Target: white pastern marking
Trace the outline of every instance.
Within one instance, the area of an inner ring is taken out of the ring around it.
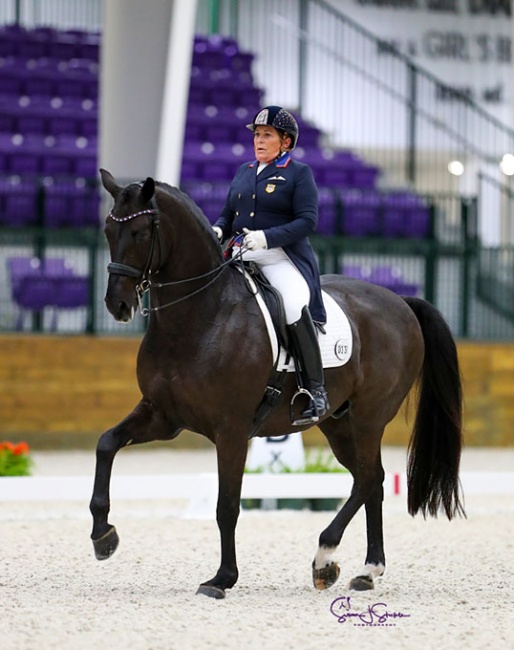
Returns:
[[[374,578],[382,576],[385,570],[385,566],[382,564],[374,565],[376,564],[366,564],[358,575],[361,576],[366,576],[368,575]]]
[[[314,568],[318,570],[323,568],[333,563],[334,561],[334,555],[337,547],[325,547],[319,547],[314,560]]]

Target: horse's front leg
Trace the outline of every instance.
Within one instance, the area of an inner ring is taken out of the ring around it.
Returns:
[[[90,511],[93,517],[93,527],[91,535],[97,560],[107,559],[116,551],[119,541],[115,527],[108,523],[108,516],[110,508],[110,483],[112,467],[116,453],[128,444],[145,442],[159,438],[173,437],[163,430],[162,422],[148,402],[142,400],[131,413],[117,425],[103,433],[99,439],[96,451],[96,466],[93,493],[90,505]]]
[[[242,482],[247,452],[247,439],[242,435],[237,441],[217,440],[216,444],[217,452],[219,487],[216,516],[221,538],[221,561],[219,569],[214,578],[201,584],[196,593],[219,599],[225,598],[225,590],[233,587],[238,578],[235,543],[235,531],[240,509],[240,505]]]

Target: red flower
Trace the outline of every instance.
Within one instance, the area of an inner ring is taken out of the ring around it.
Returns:
[[[25,442],[21,442],[14,446],[12,451],[14,455],[21,455],[28,454],[29,450],[29,445]]]
[[[29,445],[25,442],[21,442],[16,445],[9,441],[0,442],[0,451],[4,450],[10,452],[14,455],[24,455],[29,453]]]

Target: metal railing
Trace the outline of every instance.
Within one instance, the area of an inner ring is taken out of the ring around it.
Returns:
[[[100,31],[102,26],[102,12],[103,0],[3,0],[0,4],[0,24],[19,24],[29,28],[40,26],[51,26],[61,29],[85,29],[89,31]]]
[[[244,48],[256,54],[253,71],[257,83],[265,92],[266,103],[279,103],[299,112],[325,132],[325,145],[351,149],[382,170],[379,182],[382,188],[408,187],[421,193],[444,192],[473,196],[479,192],[480,173],[486,173],[502,184],[511,182],[498,169],[504,153],[514,153],[514,130],[487,113],[469,95],[450,86],[420,66],[390,43],[384,41],[323,0],[261,0],[257,3],[215,1],[216,13],[209,13],[204,5],[198,16],[198,30],[230,30]],[[464,173],[460,176],[449,174],[448,163],[458,159],[463,165]],[[498,197],[490,192],[482,209],[489,211],[499,204]],[[501,218],[511,222],[512,214],[504,213]]]
[[[5,331],[23,331],[71,333],[136,334],[144,331],[147,322],[139,316],[128,326],[115,323],[106,310],[103,304],[108,279],[106,270],[109,254],[103,234],[97,229],[51,228],[35,227],[22,229],[6,228],[0,229],[0,248],[3,252],[0,267],[0,327]],[[431,236],[424,239],[363,237],[359,238],[317,236],[312,238],[322,273],[343,273],[349,267],[389,267],[416,295],[428,299],[444,313],[456,337],[488,338],[491,331],[497,332],[499,325],[485,322],[479,330],[471,323],[470,314],[475,308],[476,301],[474,288],[476,249],[476,202],[450,195],[441,195],[431,204]],[[73,310],[57,310],[51,306],[35,313],[21,310],[14,299],[8,269],[8,259],[16,256],[64,257],[78,274],[87,275],[90,281],[89,301],[87,307]],[[448,213],[455,215],[456,223],[449,229],[447,218]],[[505,338],[513,333],[505,323]]]

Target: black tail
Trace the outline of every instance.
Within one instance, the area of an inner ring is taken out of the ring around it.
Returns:
[[[425,344],[425,356],[420,381],[418,409],[408,451],[407,481],[408,485],[408,512],[414,516],[420,509],[426,519],[427,514],[436,517],[441,507],[450,520],[457,515],[466,516],[460,499],[459,469],[462,446],[462,387],[456,345],[448,325],[438,310],[428,302],[415,298],[403,298],[415,314],[420,324]]]

